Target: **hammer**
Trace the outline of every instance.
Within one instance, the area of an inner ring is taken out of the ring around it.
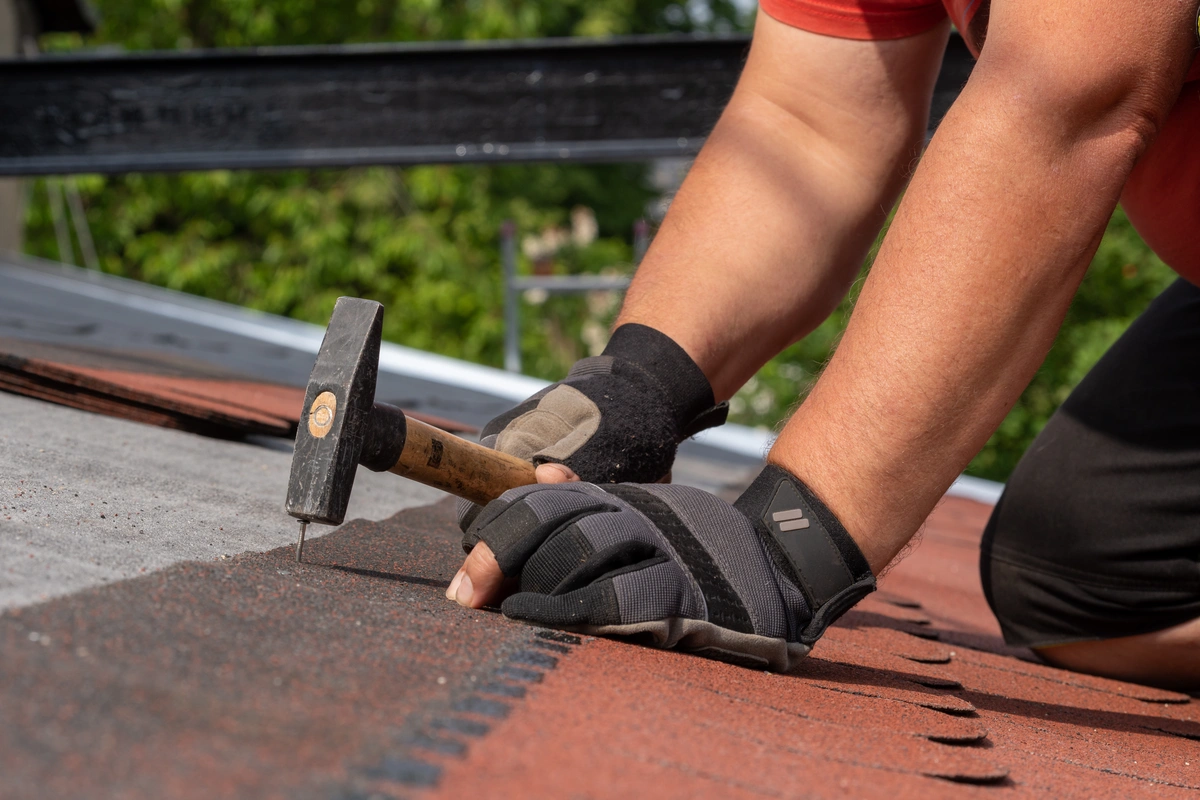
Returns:
[[[302,561],[305,532],[312,521],[336,526],[343,523],[358,464],[377,472],[389,471],[483,505],[511,488],[536,483],[533,464],[455,436],[404,415],[398,407],[374,402],[384,307],[378,302],[341,296],[336,304],[308,383],[296,437],[286,504],[287,513],[300,520],[300,534],[296,548],[296,561]]]

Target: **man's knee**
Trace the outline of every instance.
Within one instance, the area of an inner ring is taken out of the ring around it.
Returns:
[[[1088,499],[1059,494],[1062,486],[1047,480],[1035,486],[1010,484],[989,521],[981,553],[981,571],[987,599],[1009,644],[1030,647],[1048,664],[1075,671],[1174,689],[1200,690],[1200,586],[1197,581],[1153,582],[1133,569],[1122,569],[1109,560],[1114,538],[1137,539],[1137,530],[1103,532],[1089,513],[1081,515],[1078,505],[1089,505]],[[1095,532],[1091,539],[1074,534],[1090,530]],[[1147,557],[1153,561],[1152,544],[1146,541]]]
[[[1195,398],[1200,391],[1200,289],[1181,280],[1161,295],[1099,362],[1048,423],[1016,468],[985,530],[980,566],[985,592],[1009,643],[1036,648],[1073,646],[1056,651],[1060,660],[1099,649],[1082,643],[1131,638],[1168,630],[1200,617],[1200,413]]]
[[[1069,414],[1059,413],[1051,420],[1014,473],[985,530],[981,553],[981,575],[986,596],[1009,643],[1035,648],[1136,636],[1169,628],[1200,617],[1200,586],[1194,554],[1200,546],[1196,517],[1175,514],[1188,503],[1170,501],[1171,487],[1157,481],[1143,486],[1127,477],[1137,473],[1139,464],[1160,454],[1145,454],[1140,447],[1099,434]]]

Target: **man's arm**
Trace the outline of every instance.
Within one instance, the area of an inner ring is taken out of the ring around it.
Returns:
[[[878,573],[894,558],[1020,395],[1046,353],[1095,250],[1129,172],[1170,110],[1193,55],[1196,1],[1148,4],[1134,0],[1109,0],[1086,4],[1056,0],[995,0],[986,45],[968,85],[935,136],[905,196],[834,358],[771,452],[769,460],[803,479],[841,519]]]
[[[899,193],[924,140],[931,97],[948,33],[948,24],[906,40],[867,42],[826,37],[789,27],[760,12],[749,57],[735,93],[680,190],[629,291],[618,324],[641,323],[670,336],[703,369],[718,401],[728,398],[771,357],[819,325],[843,297]],[[476,545],[447,591],[448,597],[475,608],[498,601],[505,582],[488,545]],[[539,482],[552,483],[573,477],[560,463],[538,466]]]
[[[618,323],[641,323],[661,331],[683,346],[709,377],[717,400],[727,399],[770,358],[817,327],[842,300],[895,201],[924,142],[931,98],[948,33],[948,24],[903,40],[868,42],[826,37],[787,26],[760,12],[749,57],[735,92],[673,203],[628,292]]]

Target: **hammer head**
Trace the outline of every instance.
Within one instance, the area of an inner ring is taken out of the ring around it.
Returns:
[[[341,296],[337,301],[308,384],[297,433],[289,483],[286,511],[300,520],[339,525],[344,519],[372,409],[377,379],[383,314],[383,306],[377,302]]]

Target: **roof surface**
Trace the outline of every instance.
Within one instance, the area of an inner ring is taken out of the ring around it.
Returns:
[[[437,796],[990,797],[1193,797],[1200,788],[1200,715],[1187,696],[1058,671],[1002,646],[982,607],[973,562],[986,507],[951,498],[933,514],[920,549],[883,581],[883,590],[842,619],[793,674],[775,675],[634,645],[529,628],[491,613],[463,610],[441,596],[461,558],[450,502],[406,511],[383,523],[353,522],[310,544],[308,564],[296,566],[289,547],[212,563],[191,563],[0,615],[0,709],[0,768],[6,796],[387,798],[427,792]]]
[[[222,559],[248,550],[259,551],[289,545],[297,535],[296,522],[282,511],[291,459],[290,442],[258,436],[244,441],[220,440],[99,415],[0,392],[0,516],[0,609],[17,607],[165,568],[181,561]],[[438,491],[363,469],[358,473],[349,511],[352,518],[383,519],[408,506],[431,503],[444,496]]]
[[[309,542],[302,566],[293,559],[294,523],[281,511],[291,444],[265,435],[222,441],[0,393],[0,587],[0,797],[56,796],[367,798],[423,796],[1003,797],[1194,797],[1200,786],[1200,710],[1187,696],[1051,669],[1024,650],[1005,647],[981,593],[976,561],[987,504],[948,497],[931,516],[920,545],[788,675],[775,675],[618,642],[539,630],[447,602],[442,593],[462,559],[451,503],[443,495],[389,475],[359,474],[350,513],[361,518]],[[0,328],[28,346],[121,351],[121,364],[91,363],[96,370],[130,366],[130,352],[171,361],[180,376],[232,380],[249,370],[261,380],[302,385],[315,352],[311,327],[51,267],[0,266],[8,282],[0,301]],[[381,391],[472,424],[508,399],[470,389],[467,378],[441,386],[397,348]],[[677,477],[728,495],[755,472],[753,460],[704,447],[689,450]]]

